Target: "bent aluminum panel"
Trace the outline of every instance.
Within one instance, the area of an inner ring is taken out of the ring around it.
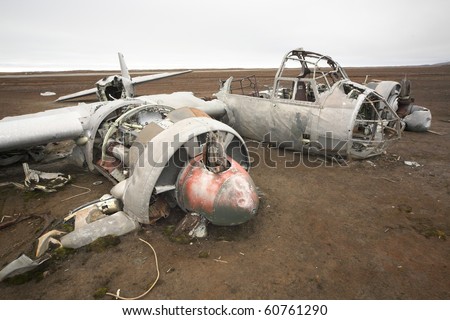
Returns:
[[[61,238],[61,242],[64,247],[77,249],[90,243],[101,237],[111,235],[116,236],[120,236],[130,232],[138,228],[139,224],[134,220],[129,217],[124,211],[118,211],[118,212],[82,226],[67,234]]]

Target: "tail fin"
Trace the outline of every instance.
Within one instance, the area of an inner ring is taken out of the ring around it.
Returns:
[[[118,54],[121,70],[121,75],[126,78],[131,79],[130,74],[129,74],[127,66],[126,66],[123,54],[119,52]]]

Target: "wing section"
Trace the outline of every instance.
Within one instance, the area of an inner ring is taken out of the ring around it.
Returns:
[[[179,75],[192,72],[192,70],[184,70],[186,71],[174,72],[168,72],[150,75],[136,77],[131,79],[133,84],[137,84],[147,82],[170,77]]]
[[[131,79],[132,85],[156,80],[175,76],[187,73],[192,72],[192,70],[184,70],[186,71],[172,72],[168,72],[150,75],[141,76],[137,77]],[[97,93],[97,88],[91,88],[93,89],[88,89],[71,94],[59,97],[56,101],[58,102],[85,96]],[[122,75],[126,69],[126,65],[122,71]],[[125,66],[121,64],[121,67]]]
[[[63,101],[71,99],[85,96],[89,95],[94,94],[98,91],[97,90],[96,88],[91,88],[93,89],[89,89],[81,91],[71,94],[59,97],[56,101]]]

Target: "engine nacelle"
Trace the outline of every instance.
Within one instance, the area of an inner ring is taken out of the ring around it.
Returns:
[[[131,79],[118,75],[114,75],[103,78],[96,83],[97,91],[96,93],[99,101],[113,101],[113,100],[130,98],[134,97],[134,89]]]
[[[256,213],[259,204],[259,200],[254,183],[246,170],[245,170],[235,161],[228,156],[229,167],[223,171],[216,173],[207,168],[202,160],[203,154],[191,160],[184,169],[180,172],[177,183],[176,193],[178,205],[185,211],[199,213],[215,225],[235,225],[243,223],[251,219]]]

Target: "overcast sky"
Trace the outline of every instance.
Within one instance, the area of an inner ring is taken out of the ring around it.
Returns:
[[[357,1],[249,0],[189,0],[181,1],[159,0],[82,0],[72,1],[50,0],[0,0],[0,71],[103,69],[118,69],[117,52],[122,52],[130,69],[218,68],[237,67],[278,67],[284,54],[289,50],[300,47],[331,56],[343,66],[404,65],[429,64],[450,61],[450,1],[444,0],[409,1],[383,0]]]

